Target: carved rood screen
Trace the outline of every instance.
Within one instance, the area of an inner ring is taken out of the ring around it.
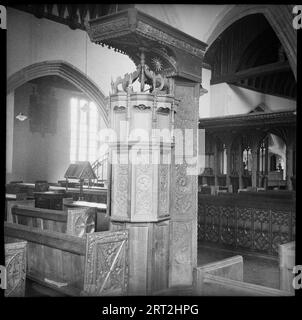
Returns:
[[[244,199],[240,200],[226,199],[222,196],[215,197],[202,195],[199,195],[198,212],[198,240],[202,242],[209,242],[228,247],[232,249],[253,251],[259,253],[271,255],[278,255],[278,245],[295,240],[295,210],[293,205],[283,206],[276,205],[276,201],[264,204],[263,200],[250,202]]]

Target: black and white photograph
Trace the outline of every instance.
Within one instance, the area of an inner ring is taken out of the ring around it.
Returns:
[[[285,297],[293,300],[302,285],[302,267],[296,257],[296,202],[296,187],[298,139],[296,135],[298,87],[297,47],[299,30],[302,26],[302,5],[286,4],[146,4],[58,4],[15,4],[0,5],[1,29],[6,38],[0,51],[6,51],[2,64],[7,69],[2,90],[3,132],[3,164],[5,171],[2,181],[3,258],[1,262],[1,291],[5,301],[15,297],[34,298],[82,297],[88,300],[96,296],[103,304],[99,311],[99,320],[115,316],[140,317],[147,315],[202,315],[202,308],[194,303],[208,297]],[[161,297],[158,302],[141,307],[128,307],[119,299],[120,308],[109,302],[119,296],[128,297]]]

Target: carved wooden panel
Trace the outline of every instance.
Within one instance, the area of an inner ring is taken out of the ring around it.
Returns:
[[[237,224],[237,236],[236,240],[237,244],[238,247],[249,248],[253,247],[252,246],[252,210],[248,208],[245,208],[241,209],[235,208],[236,212]]]
[[[153,292],[168,288],[168,280],[169,258],[168,254],[169,248],[169,220],[161,223],[154,225],[153,244],[154,252],[153,275]]]
[[[152,180],[153,169],[151,164],[147,164],[143,165],[135,165],[135,206],[134,208],[135,212],[134,214],[136,219],[139,216],[148,220],[153,216],[152,212],[153,202],[153,178]]]
[[[84,287],[84,294],[92,296],[115,295],[123,295],[127,293],[128,261],[128,230],[119,230],[121,231],[109,232],[102,232],[90,234],[87,235],[86,256],[85,264]]]
[[[174,278],[173,284],[176,285],[187,284],[191,284],[192,278],[192,222],[177,222],[172,222],[173,238],[171,241],[172,262],[172,274]]]
[[[283,209],[256,208],[257,202],[254,207],[243,207],[241,203],[240,207],[234,203],[229,202],[219,206],[219,202],[226,200],[222,198],[217,198],[217,205],[213,202],[201,197],[198,206],[198,240],[212,242],[227,245],[233,248],[239,248],[251,250],[272,255],[277,255],[279,245],[293,240],[295,236],[295,212]]]
[[[174,214],[184,216],[184,215],[189,216],[194,212],[195,207],[193,189],[193,180],[192,176],[187,175],[187,164],[179,164],[175,166],[175,173],[176,177],[175,178],[176,182],[174,192],[174,200],[175,202],[174,207],[175,209]]]
[[[78,208],[76,209],[68,209],[67,220],[67,233],[73,235],[80,237],[84,237],[87,233],[93,233],[95,230],[95,222],[96,210],[93,208]]]
[[[113,165],[112,192],[112,200],[113,198],[112,207],[112,216],[123,217],[121,218],[128,219],[128,211],[127,213],[128,207],[128,165],[125,164]]]
[[[167,165],[160,165],[159,168],[159,217],[169,215],[170,208],[169,207],[170,199],[169,194],[170,190],[170,186],[169,179],[170,181],[169,166]]]
[[[176,145],[175,150],[175,163],[172,167],[172,206],[171,217],[170,256],[170,286],[175,285],[183,285],[192,283],[192,271],[197,262],[197,172],[193,170],[197,168],[197,162],[194,164],[194,157],[197,156],[197,136],[198,114],[199,90],[196,84],[192,83],[175,81],[175,97],[180,100],[175,117],[175,131],[180,130],[185,140],[183,144],[186,155],[181,162]],[[190,128],[192,131],[185,131]],[[188,139],[188,133],[191,138]]]
[[[27,241],[21,241],[17,242],[9,243],[5,244],[5,262],[7,273],[7,288],[5,291],[5,296],[10,297],[21,297],[25,295],[25,290],[26,268],[26,249]]]

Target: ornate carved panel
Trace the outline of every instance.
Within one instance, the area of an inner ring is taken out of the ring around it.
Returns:
[[[236,212],[238,230],[237,228],[237,237],[236,241],[238,247],[249,248],[253,247],[252,246],[252,221],[253,211],[249,208],[235,208]]]
[[[128,218],[128,211],[127,213],[128,207],[128,165],[124,164],[118,164],[113,166],[112,192],[112,200],[113,198],[112,207],[112,215],[125,218]]]
[[[180,40],[159,29],[152,26],[141,21],[138,21],[137,26],[137,30],[141,33],[153,40],[155,39],[160,42],[163,43],[179,48],[193,55],[195,55],[202,58],[204,50],[200,49],[189,44],[188,42]]]
[[[186,283],[190,284],[192,275],[191,265],[192,263],[192,222],[173,222],[172,225],[173,233],[172,244],[171,242],[172,258],[171,265],[172,269],[172,273],[171,273],[174,277],[174,285]]]
[[[25,293],[26,266],[26,246],[27,242],[25,241],[16,242],[10,243],[5,244],[5,262],[7,273],[7,288],[5,291],[5,296],[10,297],[23,297]]]
[[[169,178],[170,180],[169,171],[169,166],[167,165],[159,165],[159,215],[160,217],[164,216],[169,215],[169,204],[170,200],[169,193],[170,189]]]
[[[100,232],[87,235],[87,244],[85,265],[84,286],[84,295],[96,296],[109,295],[123,295],[127,293],[128,261],[128,233],[127,229],[122,231],[108,232]]]
[[[153,203],[152,198],[152,185],[152,176],[153,170],[152,165],[148,164],[144,165],[135,165],[135,193],[136,191],[135,200],[135,216],[139,215],[151,218],[150,217],[152,210]]]
[[[295,212],[286,210],[265,208],[257,208],[256,202],[254,208],[250,207],[244,207],[235,203],[231,204],[225,203],[223,207],[219,201],[226,202],[226,199],[216,197],[218,204],[213,203],[213,198],[206,198],[201,195],[198,205],[198,240],[212,242],[227,245],[233,248],[242,248],[267,254],[274,255],[278,255],[278,245],[294,240],[295,232]]]
[[[270,236],[269,232],[265,231],[261,231],[255,230],[254,233],[254,248],[259,251],[262,251],[269,252],[270,248]]]
[[[95,230],[95,223],[96,213],[94,208],[80,208],[78,209],[68,209],[67,222],[67,233],[73,235],[80,237],[84,237],[88,233],[93,233]]]
[[[174,198],[174,215],[190,216],[195,209],[193,189],[193,180],[192,176],[187,176],[187,168],[186,164],[175,165],[175,175]]]

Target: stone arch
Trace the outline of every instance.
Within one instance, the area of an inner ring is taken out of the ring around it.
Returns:
[[[33,64],[26,67],[18,71],[9,77],[7,81],[7,94],[14,90],[18,87],[29,81],[40,77],[52,75],[60,76],[74,85],[87,95],[90,99],[96,103],[100,111],[106,125],[109,126],[108,114],[106,108],[106,104],[107,104],[105,95],[101,91],[96,84],[78,69],[69,63],[61,60],[56,60],[54,61],[46,61]]]
[[[229,10],[218,16],[212,25],[205,40],[209,48],[216,38],[234,22],[248,15],[260,13],[263,14],[275,32],[281,43],[286,53],[292,70],[296,80],[297,78],[297,33],[292,25],[293,15],[292,11],[293,5],[262,5],[259,4],[255,5],[234,5]]]

